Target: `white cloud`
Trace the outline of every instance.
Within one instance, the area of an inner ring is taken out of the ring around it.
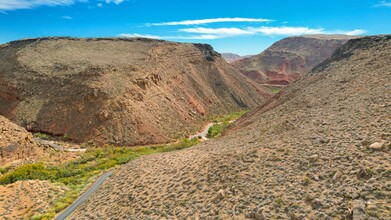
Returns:
[[[214,35],[210,35],[204,34],[202,35],[186,36],[168,36],[161,38],[164,39],[172,39],[170,40],[177,39],[192,39],[205,40],[209,40],[221,38],[221,37]]]
[[[67,6],[72,5],[76,3],[87,3],[90,1],[88,0],[0,0],[0,12],[15,10],[22,9],[29,9],[38,7],[43,6]],[[126,0],[99,0],[102,2],[106,2],[104,3],[110,4],[112,3],[118,5],[124,2]],[[103,3],[97,3],[98,8],[99,7],[103,7]]]
[[[161,37],[159,36],[154,35],[150,35],[146,34],[146,35],[134,33],[132,34],[126,34],[125,33],[117,35],[120,37],[129,38],[146,38],[157,39],[161,39]]]
[[[73,19],[73,17],[69,16],[62,16],[61,18],[68,20]]]
[[[206,34],[214,35],[218,38],[222,38],[235,36],[246,35],[253,35],[257,34],[270,35],[281,35],[288,36],[297,35],[316,34],[320,34],[324,33],[324,28],[313,29],[306,27],[285,27],[287,26],[279,27],[267,27],[263,26],[261,27],[249,27],[245,29],[235,28],[200,28],[198,27],[194,28],[190,28],[180,29],[177,31],[189,33]]]
[[[122,3],[123,2],[125,1],[123,0],[106,0],[104,1],[108,4],[112,3],[117,4],[117,5]]]
[[[235,18],[215,18],[207,19],[191,20],[187,20],[170,22],[150,23],[146,24],[146,26],[167,26],[186,25],[193,25],[208,24],[212,23],[231,22],[272,22],[273,20],[258,18],[241,18],[237,17]]]
[[[391,7],[391,2],[383,1],[382,1],[378,2],[378,3],[373,6],[375,7]]]
[[[196,27],[198,28],[192,28],[180,29],[177,31],[189,33],[207,34],[211,34],[221,36],[230,36],[245,35],[254,34],[250,32],[249,31],[237,28],[215,28],[217,29],[211,28],[202,28]]]
[[[249,31],[254,33],[258,33],[266,35],[283,35],[287,36],[298,35],[317,34],[322,34],[324,30],[323,28],[311,29],[313,28],[303,27],[290,27],[284,26],[282,27],[266,27],[252,28],[248,28]]]
[[[358,29],[346,31],[341,30],[327,31],[322,28],[316,28],[316,29],[305,27],[289,27],[285,26],[279,27],[249,27],[245,29],[235,28],[198,28],[200,27],[192,28],[178,29],[178,32],[182,32],[192,34],[199,34],[197,35],[190,35],[166,36],[148,35],[136,34],[138,33],[130,34],[121,34],[117,36],[122,37],[130,37],[128,38],[137,37],[159,39],[175,40],[182,39],[189,40],[193,39],[208,40],[218,39],[230,37],[250,35],[257,35],[278,36],[276,35],[285,36],[295,36],[315,34],[333,34],[356,35],[360,35],[366,33],[366,30]]]
[[[141,38],[160,39],[174,40],[183,39],[200,39],[204,40],[209,39],[216,39],[220,37],[213,35],[205,35],[187,36],[162,36],[143,34],[139,34],[135,33],[131,34],[127,34],[123,33],[124,34],[119,34],[118,37],[131,38]]]
[[[334,33],[338,34],[353,35],[361,35],[366,33],[368,31],[360,29],[354,29],[356,30],[346,31],[342,31],[338,32],[338,31]]]
[[[71,5],[78,1],[79,0],[0,0],[0,10],[9,10],[26,9],[33,8],[41,6],[62,6]],[[85,2],[85,0],[81,0],[83,1],[79,1],[80,2]]]

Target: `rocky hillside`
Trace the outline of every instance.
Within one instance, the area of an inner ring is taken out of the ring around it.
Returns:
[[[7,119],[0,115],[0,165],[2,165],[16,161],[16,160],[25,159],[36,155],[42,153],[42,151],[37,143],[33,140],[32,135],[23,128],[11,122]]]
[[[226,62],[231,63],[235,61],[241,60],[242,59],[250,57],[251,56],[241,56],[237,54],[231,53],[221,53],[222,56]]]
[[[391,149],[390,145],[391,137],[391,92],[391,36],[378,36],[352,40],[335,52],[332,58],[323,63],[301,80],[291,85],[267,104],[260,107],[235,124],[224,137],[202,143],[192,148],[180,151],[142,157],[121,167],[81,206],[71,219],[100,219],[109,217],[114,218],[141,219],[219,219],[391,219]]]
[[[94,140],[99,143],[114,143],[120,145],[127,145],[166,142],[199,128],[209,116],[227,113],[253,107],[263,102],[268,95],[260,86],[249,81],[224,62],[220,54],[216,53],[211,46],[202,44],[184,44],[146,39],[84,39],[62,38],[40,38],[11,42],[0,47],[0,113],[30,130],[43,132],[66,137],[79,142]]]
[[[275,43],[263,52],[259,54],[233,63],[233,65],[241,71],[245,75],[261,84],[286,85],[300,78],[304,74],[323,61],[331,56],[336,49],[354,37],[341,35],[306,35],[308,36],[292,37],[285,38]]]
[[[48,210],[53,203],[62,196],[64,196],[65,192],[68,189],[64,186],[59,184],[54,184],[49,181],[33,180],[27,180],[25,181],[18,181],[12,184],[5,186],[0,185],[0,200],[2,201],[0,204],[0,219],[32,219],[26,216],[39,215],[37,214],[43,213]]]

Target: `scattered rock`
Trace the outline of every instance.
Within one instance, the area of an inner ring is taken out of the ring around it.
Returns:
[[[351,211],[352,219],[355,220],[366,220],[367,218],[367,216],[365,214],[365,202],[361,200],[354,200],[351,204]]]
[[[339,181],[343,174],[341,171],[337,171],[332,178],[333,182],[335,182]]]
[[[250,212],[252,213],[249,214],[249,218],[257,220],[265,220],[267,219],[264,214],[262,209],[258,207],[259,208],[257,208]]]
[[[225,191],[222,189],[218,191],[217,195],[220,199],[225,198],[226,194],[225,196]]]
[[[384,141],[380,142],[376,142],[370,145],[369,148],[373,150],[381,150],[383,147],[385,143]]]
[[[318,198],[316,198],[312,200],[311,203],[311,204],[314,209],[318,209],[318,208],[322,207],[322,201]]]
[[[310,158],[310,162],[315,162],[319,159],[319,155],[317,154],[313,154],[315,155],[311,155]]]

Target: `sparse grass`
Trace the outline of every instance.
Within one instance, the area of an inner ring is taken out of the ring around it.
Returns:
[[[212,121],[216,123],[223,122],[227,122],[236,120],[243,116],[243,115],[248,112],[246,111],[239,111],[241,112],[236,112],[225,116],[212,118]]]
[[[303,182],[304,186],[309,186],[311,183],[311,179],[310,178],[306,176],[305,178],[304,176]]]
[[[281,207],[284,203],[283,199],[281,197],[277,197],[279,198],[276,198],[274,202],[277,207]]]

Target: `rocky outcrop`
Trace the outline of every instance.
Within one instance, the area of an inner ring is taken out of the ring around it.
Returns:
[[[350,36],[334,35],[306,35],[308,36],[292,37],[288,37],[277,42],[260,54],[241,60],[234,62],[233,65],[241,71],[245,75],[261,84],[286,85],[299,79],[304,74],[323,61],[330,57],[336,49],[354,37]]]
[[[261,106],[233,124],[225,136],[202,143],[189,149],[139,158],[121,167],[102,185],[100,189],[81,205],[70,219],[98,219],[113,218],[144,219],[334,219],[391,219],[390,207],[391,201],[390,193],[391,161],[390,135],[391,121],[390,113],[391,101],[391,36],[377,36],[349,41],[345,46],[336,51],[331,59],[323,63],[300,80],[290,85],[267,103]],[[385,144],[381,149],[372,149],[368,147],[377,142]]]
[[[25,159],[36,155],[42,152],[37,143],[33,139],[32,135],[23,128],[11,122],[7,119],[0,115],[0,165],[3,165],[12,162],[16,160]]]
[[[12,42],[0,46],[0,113],[31,131],[38,131],[60,136],[65,135],[76,142],[94,141],[100,143],[111,143],[119,145],[158,143],[170,141],[175,137],[182,136],[200,127],[209,116],[227,113],[253,107],[263,102],[268,95],[261,87],[245,78],[224,62],[221,57],[211,46],[202,44],[183,44],[147,39],[85,39],[63,38],[40,38]]]

